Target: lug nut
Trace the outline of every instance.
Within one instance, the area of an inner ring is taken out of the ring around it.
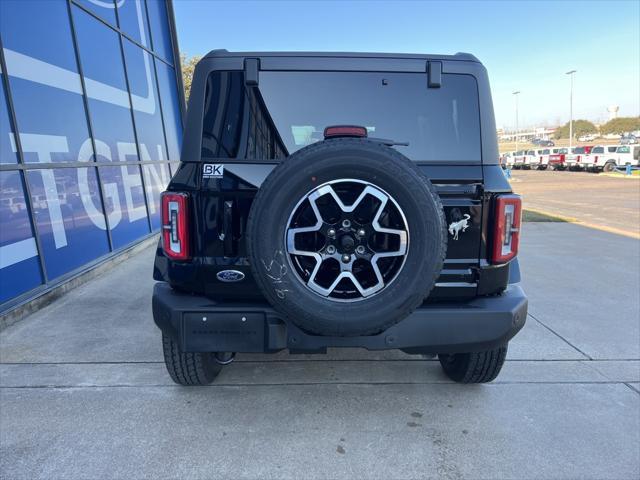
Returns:
[[[334,228],[330,228],[327,232],[328,236],[331,237],[335,237],[336,233],[336,230]]]
[[[342,257],[343,264],[344,263],[349,263],[351,259],[351,256],[347,254],[344,254]]]
[[[365,230],[364,229],[360,229],[357,231],[357,235],[361,237],[365,236],[366,234]]]
[[[365,253],[365,247],[361,245],[360,245],[356,248],[356,252],[361,255]]]
[[[344,221],[343,219],[342,225],[344,228],[348,228],[352,225],[351,224],[350,220],[346,219]]]
[[[331,255],[335,254],[336,250],[336,247],[332,245],[329,245],[326,249],[327,253]]]

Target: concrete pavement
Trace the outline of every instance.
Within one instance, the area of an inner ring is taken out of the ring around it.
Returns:
[[[639,327],[640,241],[566,223],[525,224],[521,257],[524,286],[530,297],[530,316],[524,330],[511,342],[507,364],[495,383],[479,386],[453,385],[441,373],[437,362],[393,351],[334,350],[328,356],[242,355],[210,387],[186,388],[173,385],[163,367],[159,336],[150,315],[152,249],[132,258],[126,264],[81,287],[41,311],[0,333],[0,478],[558,478],[640,478],[640,331]]]
[[[556,171],[514,170],[512,174],[512,186],[515,192],[522,195],[525,207],[565,217],[571,217],[590,225],[631,236],[636,239],[640,238],[640,178],[610,177],[610,176],[585,172]]]

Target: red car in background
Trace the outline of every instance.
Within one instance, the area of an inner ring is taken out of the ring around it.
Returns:
[[[551,154],[549,155],[548,168],[554,170],[564,170],[566,167],[565,162],[566,156],[570,150],[567,148],[553,148]]]

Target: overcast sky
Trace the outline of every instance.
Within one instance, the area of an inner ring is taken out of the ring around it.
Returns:
[[[180,50],[190,55],[202,55],[215,48],[240,51],[283,50],[437,53],[451,54],[460,51],[473,53],[483,62],[489,71],[498,126],[510,128],[515,124],[514,90],[520,90],[520,126],[552,124],[568,121],[569,115],[569,77],[564,73],[575,68],[574,101],[574,117],[600,121],[607,120],[607,105],[619,105],[621,116],[640,116],[640,1],[621,1],[451,2],[316,1],[250,2],[238,1],[174,0]]]

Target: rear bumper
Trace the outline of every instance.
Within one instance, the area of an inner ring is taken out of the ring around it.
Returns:
[[[466,303],[425,304],[417,309],[408,317],[385,331],[375,335],[352,337],[334,337],[313,335],[302,331],[265,303],[233,303],[219,302],[203,297],[175,292],[167,283],[157,283],[154,288],[153,299],[153,314],[156,325],[166,334],[179,344],[183,351],[202,352],[273,352],[285,349],[301,352],[322,352],[328,347],[359,347],[371,350],[401,349],[417,353],[459,353],[492,349],[509,341],[524,325],[527,312],[527,299],[522,289],[516,285],[510,285],[501,296],[480,297]]]

